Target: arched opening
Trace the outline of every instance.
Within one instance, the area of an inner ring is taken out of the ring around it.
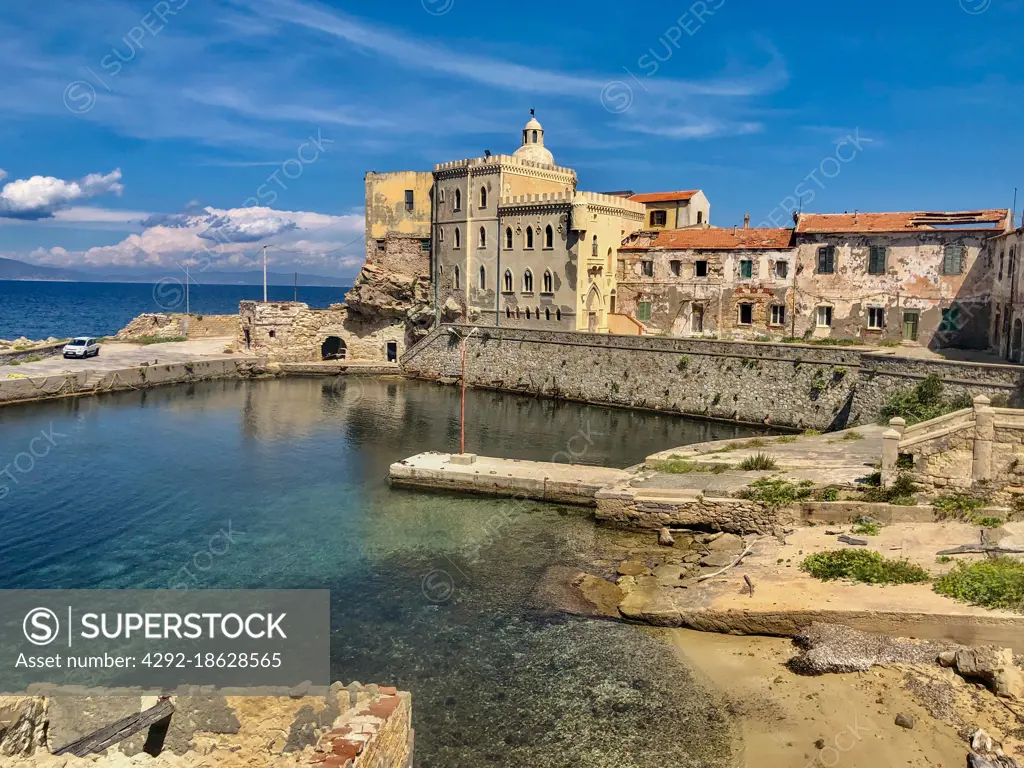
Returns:
[[[698,210],[697,215],[697,223],[698,225],[703,224],[703,212]]]
[[[486,248],[486,230],[482,225],[479,230],[479,248]]]
[[[560,308],[556,308],[556,320],[561,320],[561,313]]]
[[[534,288],[533,287],[533,276],[531,270],[527,269],[524,274],[523,281],[523,291],[526,293],[532,293]]]
[[[460,280],[461,276],[460,273],[460,269],[457,265],[454,269],[453,278],[453,286],[455,290],[460,290]]]
[[[1017,318],[1013,325],[1013,332],[1011,350],[1011,360],[1015,362],[1021,362],[1022,333],[1024,335],[1024,327],[1021,320]]]
[[[456,188],[454,198],[454,210],[461,210],[461,190],[457,189]]]
[[[526,248],[531,249],[534,247],[533,242],[533,231],[531,227],[526,228]]]
[[[347,352],[347,348],[345,343],[341,338],[334,336],[330,336],[321,344],[321,350],[322,360],[342,360],[346,358]]]
[[[505,233],[506,246],[505,246],[507,250],[511,250],[513,247],[513,232],[511,228],[507,226]]]
[[[592,239],[592,256],[597,257],[599,253],[598,242],[597,235],[595,234]]]
[[[506,314],[506,318],[511,319],[512,314],[511,312],[511,308],[507,306],[506,305],[505,314]]]
[[[510,270],[506,270],[504,274],[504,291],[508,293],[513,292],[513,276]]]
[[[548,225],[545,230],[545,248],[553,248],[553,231],[552,226]]]
[[[545,308],[545,319],[550,322],[551,317],[551,313],[550,308]]]
[[[481,187],[480,194],[480,208],[486,208],[487,204],[487,191],[485,187]]]
[[[486,269],[482,264],[479,269],[479,287],[482,291],[486,289]]]
[[[553,279],[550,270],[546,270],[543,276],[543,293],[553,293]]]
[[[538,133],[535,129],[532,132],[532,143],[537,143],[538,139]]]
[[[439,227],[439,241],[443,243],[445,238],[444,235],[444,229],[443,227]]]
[[[614,267],[613,258],[613,252],[612,248],[608,248],[606,258],[606,272],[610,275],[612,275],[613,265]]]
[[[588,321],[588,331],[592,332],[596,332],[600,324],[600,317],[603,301],[599,290],[596,284],[593,284],[587,297],[586,306]]]
[[[526,319],[529,320],[531,319],[531,310],[528,306],[526,309]]]
[[[454,248],[459,249],[461,246],[461,235],[460,228],[456,227],[454,231]]]

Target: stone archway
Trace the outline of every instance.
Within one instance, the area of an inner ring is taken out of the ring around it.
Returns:
[[[321,345],[321,352],[322,360],[342,360],[346,359],[347,353],[347,346],[342,338],[336,336],[328,336]]]

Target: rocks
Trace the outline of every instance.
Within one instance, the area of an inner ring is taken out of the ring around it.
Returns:
[[[732,564],[738,555],[738,552],[713,552],[700,558],[700,565],[704,567],[713,568],[721,568]]]
[[[12,697],[0,697],[0,757],[29,756],[45,745],[46,735],[45,704],[43,697]]]
[[[742,537],[732,533],[721,533],[708,542],[708,548],[713,552],[734,551],[738,552],[742,550],[744,545]]]
[[[894,722],[896,725],[905,729],[913,729],[915,726],[915,719],[913,715],[902,713],[896,715]]]
[[[669,547],[674,546],[675,540],[670,531],[667,527],[664,527],[659,530],[658,543],[661,546]]]
[[[910,664],[931,664],[941,652],[959,650],[959,645],[915,641],[864,632],[840,625],[816,622],[800,631],[793,639],[802,650],[787,663],[794,672],[813,675],[865,671],[875,665]]]
[[[990,753],[994,750],[993,740],[984,730],[979,728],[974,733],[971,738],[971,749],[976,752],[981,753]]]
[[[955,668],[962,677],[983,681],[997,696],[1019,700],[1024,694],[1024,678],[1020,669],[1015,666],[1011,649],[987,646],[978,648],[958,650],[955,655]]]
[[[642,563],[635,561],[625,561],[618,566],[617,571],[620,576],[645,576],[651,573],[650,569]]]

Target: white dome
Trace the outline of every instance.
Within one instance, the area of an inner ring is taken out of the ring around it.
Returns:
[[[553,155],[544,145],[544,129],[535,116],[531,118],[522,130],[522,145],[514,152],[514,156],[525,161],[547,165],[554,165]]]

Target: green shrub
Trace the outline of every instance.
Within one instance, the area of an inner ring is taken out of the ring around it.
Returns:
[[[860,517],[855,520],[851,528],[851,532],[856,535],[878,536],[880,532],[880,527],[879,523],[868,518]]]
[[[984,500],[968,494],[956,493],[941,496],[934,499],[932,503],[936,509],[940,520],[952,519],[970,523],[974,518],[976,511],[984,506]]]
[[[821,431],[813,429],[805,429],[801,434],[806,437],[820,436],[822,433]]]
[[[782,479],[762,479],[752,483],[737,493],[737,497],[759,502],[771,509],[775,509],[797,501],[804,500],[811,497],[813,483],[808,480],[795,483]]]
[[[887,503],[895,505],[909,506],[915,504],[914,495],[918,490],[918,486],[911,480],[910,476],[901,472],[890,487],[885,488],[880,485],[881,481],[880,473],[873,473],[869,476],[869,480],[875,480],[876,475],[879,484],[865,489],[862,494],[863,500],[871,502]]]
[[[689,365],[691,360],[690,356],[686,355],[682,355],[677,363],[677,370],[681,372],[686,370]]]
[[[965,395],[958,396],[948,401],[943,400],[944,385],[936,374],[931,374],[913,388],[894,393],[883,405],[880,411],[880,424],[887,424],[890,418],[899,417],[905,419],[908,425],[919,423],[972,405],[970,397]]]
[[[840,493],[838,489],[831,487],[821,490],[820,496],[822,501],[831,502],[839,500]]]
[[[751,456],[744,459],[738,465],[741,470],[748,471],[769,471],[777,468],[777,463],[774,457],[768,454],[759,452]]]
[[[675,456],[671,456],[669,460],[652,462],[648,466],[658,471],[671,474],[686,474],[698,472],[709,472],[715,474],[719,474],[729,470],[731,467],[727,464],[705,464],[695,462]]]
[[[998,608],[1024,612],[1024,562],[1005,556],[968,564],[961,562],[956,564],[953,570],[937,579],[934,586],[935,591],[958,600],[991,608]]]
[[[1004,521],[1001,517],[995,516],[975,516],[972,521],[976,525],[989,528],[997,528],[1001,526]]]
[[[848,579],[857,582],[877,584],[898,584],[927,582],[931,578],[929,573],[921,567],[904,560],[893,560],[884,558],[877,552],[865,549],[845,549],[815,553],[805,558],[800,566],[802,570],[817,578],[826,581]]]
[[[165,337],[149,336],[141,336],[131,340],[135,343],[144,345],[148,345],[160,343],[183,342],[189,340],[184,336]]]
[[[936,564],[947,564],[953,562],[953,558],[949,556],[945,555],[940,556],[936,557]]]

